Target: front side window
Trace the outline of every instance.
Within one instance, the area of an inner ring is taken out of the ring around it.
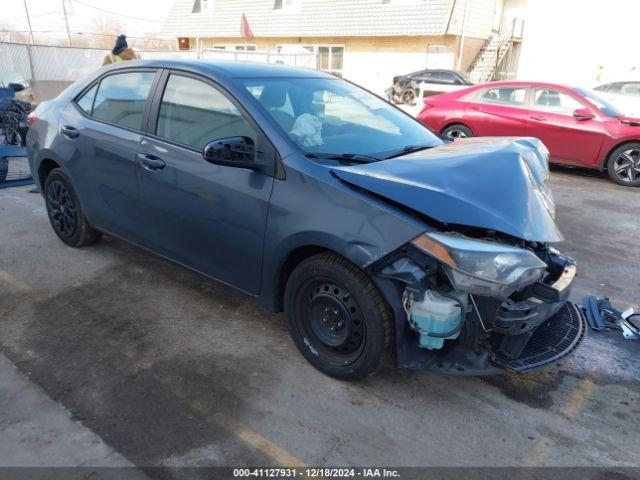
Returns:
[[[580,95],[593,104],[605,115],[614,118],[620,117],[624,114],[613,105],[601,97],[600,98],[599,94],[591,90],[580,88],[574,88],[573,90],[579,95]]]
[[[568,115],[572,115],[576,109],[585,108],[585,105],[580,102],[572,96],[566,93],[557,90],[546,88],[536,89],[534,96],[534,109],[538,111]]]
[[[408,146],[424,145],[433,146],[442,143],[428,129],[415,120],[394,108],[379,98],[356,86],[338,79],[320,78],[266,78],[245,80],[244,85],[274,120],[305,153],[360,154],[382,157],[384,153],[403,149]]]
[[[141,130],[143,114],[149,92],[155,76],[155,72],[128,72],[110,75],[102,79],[98,87],[91,114],[96,119],[137,130]]]
[[[479,100],[484,103],[488,103],[509,106],[514,106],[519,107],[525,104],[527,88],[522,87],[498,87],[494,88],[489,88],[482,92]]]
[[[208,143],[217,139],[234,136],[245,136],[251,138],[255,143],[257,139],[256,133],[252,126],[247,122],[238,109],[224,94],[209,84],[193,78],[172,74],[169,78],[165,88],[161,103],[156,129],[156,135],[165,139],[192,147],[200,150]]]

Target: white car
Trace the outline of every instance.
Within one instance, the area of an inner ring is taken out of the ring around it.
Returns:
[[[640,117],[640,81],[619,81],[601,85],[594,88],[601,97],[613,104],[627,116],[636,117]]]

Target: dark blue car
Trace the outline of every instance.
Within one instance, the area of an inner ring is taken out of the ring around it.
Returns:
[[[244,291],[270,310],[286,312],[292,337],[304,357],[323,372],[340,379],[362,379],[385,364],[463,374],[488,374],[508,369],[523,372],[551,364],[577,347],[584,333],[584,320],[567,300],[576,265],[549,245],[562,239],[554,222],[554,205],[548,184],[548,151],[535,139],[472,139],[447,143],[409,116],[374,95],[344,80],[316,71],[262,64],[190,61],[138,61],[104,67],[89,78],[76,82],[52,101],[42,103],[31,117],[27,142],[31,169],[42,191],[53,230],[63,242],[75,248],[92,244],[104,233],[122,239]]]

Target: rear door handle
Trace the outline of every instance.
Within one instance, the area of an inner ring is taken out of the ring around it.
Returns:
[[[530,116],[530,119],[538,121],[542,121],[546,120],[546,118],[542,116],[533,115],[535,116]]]
[[[65,125],[61,127],[61,131],[64,136],[70,139],[74,139],[78,137],[79,135],[79,131],[74,127],[69,125]]]
[[[476,111],[481,111],[483,110],[479,107],[475,106],[471,106],[470,109]]]
[[[137,154],[136,157],[138,162],[141,166],[147,170],[152,171],[157,171],[162,169],[167,165],[164,161],[152,155],[146,154]]]

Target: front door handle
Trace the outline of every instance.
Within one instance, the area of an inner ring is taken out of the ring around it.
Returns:
[[[483,110],[479,107],[475,106],[471,106],[470,109],[475,111],[479,111],[479,112]]]
[[[152,171],[157,171],[162,169],[167,165],[164,161],[152,155],[146,154],[137,154],[136,157],[138,162],[141,166],[147,170]]]
[[[65,125],[61,127],[61,131],[64,136],[70,139],[74,139],[78,137],[79,135],[79,131],[74,127],[69,125]]]
[[[546,120],[546,118],[542,116],[534,115],[535,116],[530,116],[530,119],[537,121],[542,121]]]

